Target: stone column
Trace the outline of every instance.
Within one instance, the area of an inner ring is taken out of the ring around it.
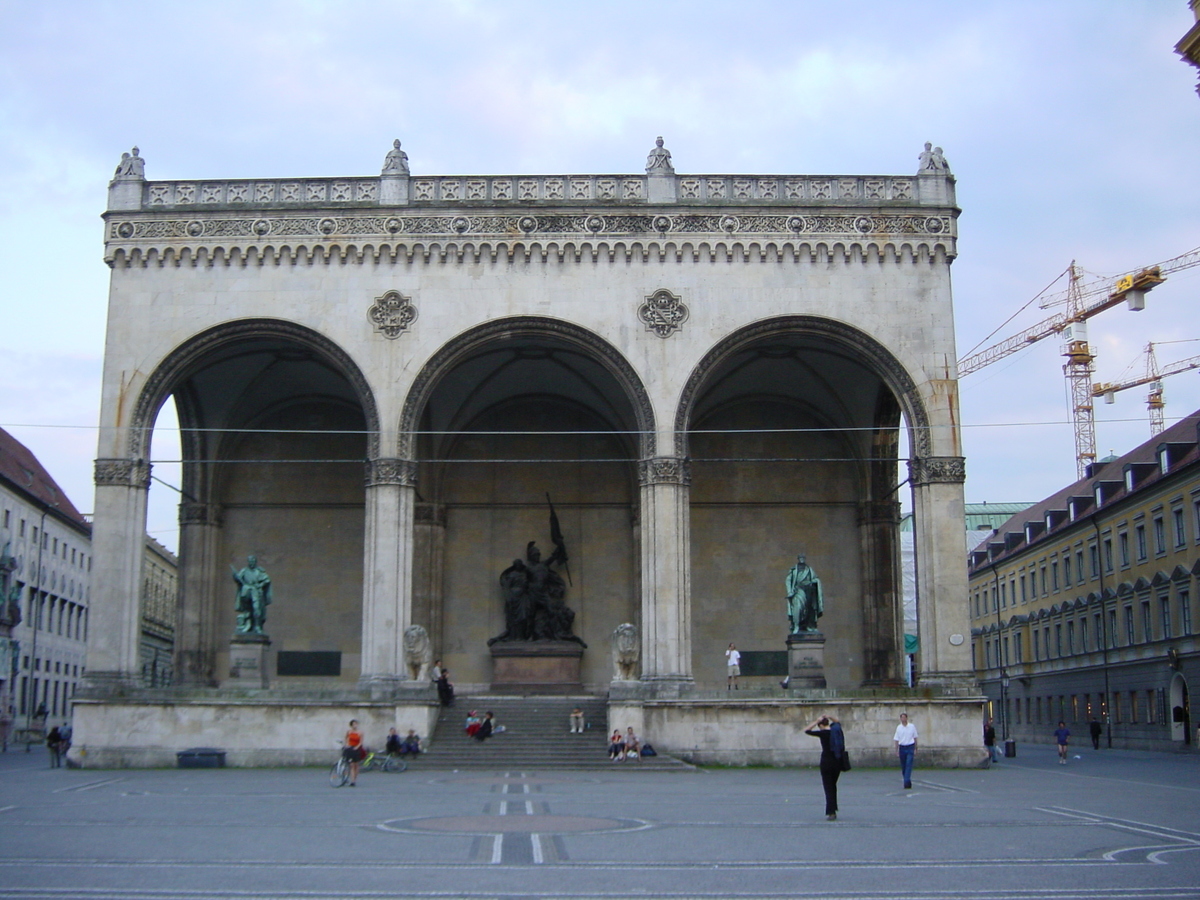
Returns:
[[[217,685],[216,661],[219,637],[217,632],[222,595],[218,585],[218,577],[224,572],[217,559],[218,540],[220,535],[220,514],[218,505],[185,501],[179,506],[179,593],[175,638],[175,683],[199,687]],[[221,579],[220,584],[226,585],[225,600],[233,607],[235,594],[232,579]]]
[[[975,681],[970,658],[970,628],[967,595],[965,520],[963,490],[965,463],[962,457],[914,457],[909,464],[913,496],[918,618],[920,633],[920,682],[924,684],[973,685]]]
[[[862,616],[863,620],[863,685],[870,686],[902,683],[899,661],[902,655],[901,610],[903,600],[900,586],[896,531],[900,516],[900,503],[888,500],[863,502],[859,508],[859,525],[863,548],[864,572]]]
[[[655,457],[639,461],[639,480],[641,487],[642,681],[669,691],[692,681],[690,602],[690,467],[687,459],[676,457]]]
[[[396,687],[404,679],[403,634],[412,619],[412,558],[416,468],[414,461],[384,457],[367,463],[361,662],[360,685],[374,692],[385,692]]]
[[[91,600],[88,613],[87,670],[85,683],[92,694],[109,694],[136,687],[139,681],[140,602],[150,464],[144,459],[98,459],[95,463],[95,507],[92,543],[93,569],[91,577]]]

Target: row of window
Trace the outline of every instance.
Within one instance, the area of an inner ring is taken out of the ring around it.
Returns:
[[[1110,694],[1110,702],[1105,704],[1103,694],[1057,695],[1017,698],[1006,698],[1006,713],[1013,724],[1042,725],[1052,726],[1061,721],[1068,724],[1088,723],[1094,718],[1102,722],[1111,714],[1111,724],[1168,724],[1165,692],[1161,689],[1115,691]]]
[[[87,641],[88,608],[65,598],[44,593],[31,591],[27,598],[23,621],[33,629],[82,641]]]
[[[91,560],[83,550],[70,545],[65,539],[60,541],[57,537],[51,538],[48,532],[43,529],[39,536],[39,528],[35,525],[30,527],[26,519],[20,518],[17,532],[19,538],[26,538],[27,530],[31,532],[30,539],[34,546],[37,547],[40,535],[42,551],[49,551],[51,556],[62,559],[84,571],[91,571]],[[12,510],[5,509],[3,515],[3,529],[12,532]]]
[[[1142,598],[1135,602],[1118,600],[1116,605],[1103,611],[1085,612],[1054,623],[1029,627],[1033,662],[1072,656],[1102,649],[1106,644],[1111,649],[1193,634],[1190,585],[1180,583],[1175,585],[1175,601],[1165,592],[1153,598]],[[1026,662],[1024,641],[1026,625],[1016,625],[1006,629],[1009,633],[983,638],[984,667],[993,668]],[[978,658],[972,661],[978,667]]]
[[[1000,577],[993,584],[980,587],[972,596],[973,614],[977,617],[1036,599],[1100,577],[1101,573],[1113,573],[1118,565],[1122,569],[1130,568],[1135,557],[1138,563],[1149,560],[1146,524],[1135,520],[1132,545],[1128,529],[1117,532],[1116,563],[1111,532],[1106,532],[1099,543],[1088,542],[1086,559],[1082,540],[1073,548],[1067,547],[1015,574]],[[1184,549],[1188,543],[1187,524],[1184,507],[1180,505],[1171,509],[1171,532],[1174,550]],[[1154,511],[1151,528],[1156,558],[1168,553],[1167,526],[1162,509]],[[1196,540],[1200,540],[1200,497],[1193,501],[1193,529]]]

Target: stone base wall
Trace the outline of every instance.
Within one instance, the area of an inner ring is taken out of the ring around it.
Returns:
[[[350,719],[358,719],[368,747],[381,749],[391,726],[403,735],[413,728],[425,741],[431,734],[439,713],[436,702],[421,700],[399,702],[281,699],[139,699],[76,700],[74,706],[74,738],[68,758],[72,764],[88,768],[175,767],[177,751],[209,746],[226,752],[226,766],[239,767],[331,764],[337,757]]]
[[[986,767],[988,757],[982,745],[983,697],[954,697],[934,699],[860,699],[836,698],[819,701],[780,698],[758,699],[703,699],[615,701],[609,704],[609,727],[623,731],[629,726],[658,750],[698,764],[802,766],[817,766],[820,754],[819,741],[803,733],[805,727],[821,715],[832,714],[842,723],[853,764],[857,767],[896,765],[896,756],[892,739],[901,712],[907,712],[919,732],[917,762],[919,767]]]

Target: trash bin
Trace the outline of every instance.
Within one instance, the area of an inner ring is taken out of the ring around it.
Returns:
[[[212,768],[225,767],[225,751],[214,748],[193,748],[177,752],[177,767],[182,768]]]
[[[1017,756],[1015,739],[1011,739],[1004,740],[1004,756],[1007,758],[1014,758]]]

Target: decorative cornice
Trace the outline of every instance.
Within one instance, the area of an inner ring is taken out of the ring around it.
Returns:
[[[151,464],[144,459],[110,459],[95,459],[94,470],[94,482],[97,487],[118,486],[147,489],[150,482]]]
[[[382,458],[367,461],[365,469],[365,486],[369,488],[380,486],[415,486],[417,482],[417,464],[414,460],[395,458]]]
[[[690,459],[678,457],[654,457],[638,461],[638,474],[639,484],[645,486],[659,484],[671,484],[683,486],[689,486],[691,482]]]
[[[965,459],[961,457],[914,457],[909,462],[910,481],[915,486],[936,483],[964,483],[966,478],[965,465]]]
[[[220,505],[200,502],[185,501],[179,504],[178,513],[178,521],[181,526],[201,526],[210,525],[217,526],[221,525],[221,510]]]

